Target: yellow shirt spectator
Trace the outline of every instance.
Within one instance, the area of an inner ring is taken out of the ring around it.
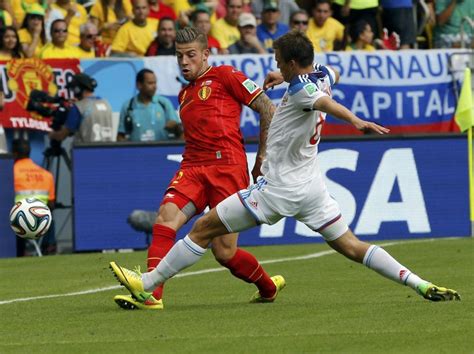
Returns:
[[[363,48],[358,48],[353,44],[351,45],[346,46],[346,51],[358,50],[369,51],[374,51],[376,50],[375,47],[369,44],[365,44]]]
[[[99,29],[103,42],[107,44],[111,44],[116,34],[118,29],[111,25],[118,22],[116,14],[113,8],[107,8],[107,21],[106,19],[105,12],[103,7],[101,1],[96,1],[89,13],[90,17],[97,20],[96,24]],[[130,0],[123,0],[123,8],[125,17],[133,18],[132,11],[132,6]],[[107,25],[108,29],[103,27]]]
[[[202,8],[203,3],[200,3],[193,5],[190,4],[189,0],[174,0],[172,5],[170,5],[174,10],[177,16],[179,17],[180,13],[184,11],[188,11],[190,12],[196,10],[198,4],[199,4],[200,8]],[[214,10],[212,13],[210,16],[210,20],[211,24],[213,24],[217,21],[217,17]]]
[[[83,50],[81,47],[77,47],[78,54],[81,59],[95,58],[95,52],[94,50],[88,51]]]
[[[39,57],[42,59],[53,59],[76,58],[80,58],[80,53],[77,47],[66,44],[64,48],[56,47],[51,43],[47,43],[43,48],[41,52]]]
[[[323,27],[317,27],[313,18],[310,18],[308,28],[306,34],[313,44],[315,52],[323,52],[332,51],[334,48],[334,41],[342,41],[344,36],[344,26],[340,22],[330,16],[324,23]]]
[[[149,46],[156,36],[158,24],[158,20],[147,18],[147,24],[143,27],[139,27],[132,21],[125,23],[118,31],[112,44],[112,51],[119,52],[132,52],[139,56],[144,56]]]
[[[353,9],[357,10],[378,7],[379,0],[352,0],[349,2],[351,10],[352,9]],[[333,3],[343,6],[346,2],[346,0],[333,0]]]
[[[37,0],[11,0],[13,14],[19,25],[20,27],[23,22],[24,18],[26,14],[25,12],[25,8],[34,4],[39,4],[40,2]],[[41,1],[41,3],[47,3],[45,1]],[[47,7],[44,7],[40,4],[44,9]]]
[[[3,19],[5,26],[12,26],[13,21],[12,16],[8,12],[4,10],[0,10],[0,17]]]
[[[212,26],[211,31],[211,36],[215,37],[219,42],[222,48],[227,48],[233,44],[240,39],[240,33],[237,26],[233,26],[227,23],[223,17],[215,22]]]
[[[20,41],[21,44],[26,43],[24,44],[29,44],[31,43],[33,39],[31,35],[26,28],[23,28],[18,31],[18,33]],[[39,57],[39,55],[43,47],[43,43],[40,42],[35,49],[34,53],[34,57]]]
[[[9,54],[0,53],[0,61],[7,61],[12,59],[12,56]]]
[[[77,3],[73,3],[76,8],[76,14],[72,18],[68,26],[68,38],[67,43],[71,45],[78,45],[80,41],[80,26],[87,22],[87,13],[84,7]],[[51,10],[49,14],[48,22],[51,23],[58,18],[65,19],[67,15],[67,10],[66,10],[54,3],[51,6]]]
[[[193,7],[189,4],[189,0],[174,0],[173,3],[173,8],[177,16],[179,16],[180,12],[189,10]]]

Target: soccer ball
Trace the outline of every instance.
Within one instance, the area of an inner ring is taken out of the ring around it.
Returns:
[[[26,198],[15,203],[10,212],[10,223],[11,227],[17,236],[21,238],[37,240],[46,233],[51,225],[52,219],[51,212],[47,205],[35,198]]]

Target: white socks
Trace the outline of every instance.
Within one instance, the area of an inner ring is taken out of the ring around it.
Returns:
[[[364,256],[363,264],[385,277],[395,281],[409,286],[415,290],[417,290],[417,286],[427,282],[420,278],[398,262],[388,253],[383,249],[375,245],[371,245]]]
[[[207,250],[194,243],[187,235],[184,239],[178,241],[161,261],[155,269],[150,272],[142,274],[142,279],[145,291],[151,291],[155,290],[156,286],[164,282],[182,270],[198,262]],[[398,262],[388,253],[383,249],[375,245],[371,245],[364,256],[363,264],[387,278],[410,287],[416,290],[419,285],[427,282],[420,278]]]
[[[154,290],[156,286],[164,282],[182,270],[196,263],[204,254],[207,251],[192,241],[187,235],[184,239],[178,241],[161,261],[155,269],[150,272],[142,274],[142,279],[145,290],[150,292]]]

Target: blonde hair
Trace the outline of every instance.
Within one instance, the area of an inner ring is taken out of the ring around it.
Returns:
[[[185,28],[178,30],[176,34],[176,44],[187,44],[195,42],[199,43],[203,49],[208,49],[208,44],[207,35],[203,32],[196,28],[192,27],[185,27]]]

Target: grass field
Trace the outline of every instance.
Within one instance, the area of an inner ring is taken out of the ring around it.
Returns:
[[[126,266],[144,265],[145,252],[122,254],[84,254],[49,257],[0,260],[0,353],[166,353],[301,353],[305,352],[362,353],[474,353],[474,244],[472,239],[417,241],[387,245],[386,250],[415,272],[439,285],[448,286],[460,291],[462,302],[433,303],[423,299],[410,289],[396,284],[361,266],[328,252],[329,248],[322,244],[248,248],[262,261],[278,260],[264,265],[270,274],[283,274],[287,281],[287,286],[274,304],[248,304],[255,287],[232,277],[227,270],[221,272],[209,252],[201,262],[186,271],[199,273],[173,279],[166,286],[164,311],[123,311],[112,302],[113,295],[127,292],[122,288],[114,288],[117,284],[108,267],[108,261],[115,260]],[[13,303],[8,300],[87,291],[92,290],[87,294],[42,298]],[[311,254],[315,255],[306,259],[294,258]],[[208,273],[198,272],[206,269],[217,269]]]

